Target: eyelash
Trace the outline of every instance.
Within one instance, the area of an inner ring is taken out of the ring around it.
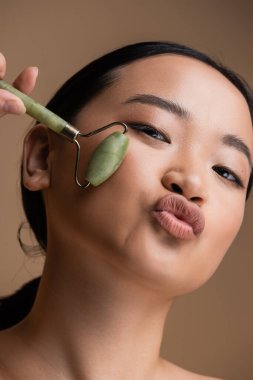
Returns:
[[[147,124],[139,123],[135,122],[137,123],[127,123],[130,127],[139,131],[145,133],[152,138],[157,139],[163,142],[169,143],[170,144],[171,142],[169,138],[163,133],[152,126]],[[237,186],[244,188],[244,186],[241,180],[238,175],[237,175],[230,169],[224,166],[214,166],[213,168],[216,173],[229,182]],[[227,177],[232,175],[233,179],[228,179]],[[225,172],[229,176],[224,176]]]
[[[226,167],[222,166],[214,166],[213,168],[217,173],[219,175],[228,181],[239,187],[244,188],[244,186],[241,180],[238,175],[237,175],[230,169]],[[223,176],[222,174],[226,174],[225,173],[234,178],[232,179],[228,179],[227,176]]]
[[[146,134],[152,138],[159,140],[163,142],[168,143],[170,144],[171,142],[167,135],[166,134],[158,130],[154,127],[150,125],[145,124],[135,122],[137,123],[127,123],[129,126],[130,127]]]

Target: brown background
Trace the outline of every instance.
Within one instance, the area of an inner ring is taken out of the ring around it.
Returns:
[[[39,81],[33,96],[41,102],[46,102],[60,84],[79,68],[101,54],[127,43],[151,39],[173,40],[190,45],[216,57],[240,73],[253,85],[253,52],[252,47],[253,25],[253,1],[239,0],[159,0],[113,1],[86,0],[58,1],[0,0],[0,50],[5,54],[8,61],[7,80],[11,81],[20,70],[27,65],[37,65],[40,70]],[[208,283],[199,290],[178,300],[174,305],[168,319],[162,351],[164,356],[189,369],[211,375],[221,376],[233,380],[253,380],[253,302],[252,295],[253,279],[252,275],[253,265],[252,243],[253,203],[252,198],[247,204],[246,219],[239,236],[216,273]],[[19,224],[23,217],[21,209],[18,182],[19,160],[21,152],[22,139],[31,121],[28,116],[20,117],[10,116],[1,120],[0,141],[1,194],[0,233],[1,244],[0,263],[0,295],[11,292],[24,282],[40,273],[43,262],[42,258],[31,258],[24,256],[16,241],[16,232]]]

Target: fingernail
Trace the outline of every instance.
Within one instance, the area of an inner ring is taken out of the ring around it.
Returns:
[[[36,66],[34,66],[32,67],[36,76],[38,75],[39,68]]]

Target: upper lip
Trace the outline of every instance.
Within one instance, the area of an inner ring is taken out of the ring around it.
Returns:
[[[204,229],[205,224],[205,220],[203,212],[199,206],[192,202],[187,200],[184,196],[176,194],[169,194],[160,199],[156,204],[153,211],[166,211],[173,214],[177,218],[185,222],[192,227],[194,234],[200,234]]]

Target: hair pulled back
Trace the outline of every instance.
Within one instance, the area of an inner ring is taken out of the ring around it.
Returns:
[[[47,105],[50,110],[57,114],[71,124],[75,124],[75,119],[81,109],[87,105],[92,99],[116,80],[115,71],[121,67],[137,60],[157,55],[166,54],[176,54],[194,58],[207,64],[222,73],[227,79],[233,83],[242,94],[246,100],[253,120],[253,93],[245,81],[232,71],[206,55],[196,50],[186,46],[169,42],[142,42],[123,47],[107,54],[95,60],[83,68],[70,78],[56,93]],[[29,312],[33,304],[39,284],[40,279],[36,278],[25,285],[13,295],[0,299],[0,330],[14,325],[23,319]],[[25,188],[21,179],[21,187],[23,206],[27,219],[34,234],[41,248],[46,252],[47,242],[47,224],[45,208],[41,191],[37,191],[33,192]],[[246,199],[251,191],[253,176],[251,172]],[[25,251],[25,246],[20,239],[21,246]]]
[[[75,118],[82,108],[97,95],[114,81],[114,71],[118,68],[140,59],[163,54],[176,54],[194,58],[205,63],[219,71],[221,73],[236,86],[245,98],[249,107],[252,120],[253,118],[253,93],[245,81],[232,71],[206,55],[194,49],[180,44],[168,42],[141,42],[120,48],[101,57],[92,62],[83,68],[74,75],[60,88],[49,102],[46,107],[57,114],[70,123],[74,124]],[[34,233],[36,238],[42,249],[46,250],[47,242],[47,226],[46,215],[42,195],[40,191],[33,192],[24,187],[21,182],[22,199],[24,210],[28,221]],[[252,184],[252,172],[247,192],[248,197]]]

